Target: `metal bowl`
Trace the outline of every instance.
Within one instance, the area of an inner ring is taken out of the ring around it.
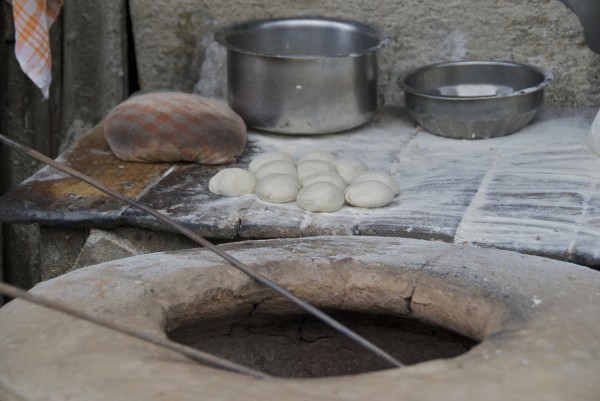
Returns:
[[[406,108],[420,126],[432,133],[447,137],[466,139],[477,139],[504,136],[517,131],[529,124],[543,103],[544,88],[551,80],[551,75],[533,66],[509,62],[487,61],[461,61],[435,64],[419,68],[407,74],[400,85],[405,92]]]
[[[307,17],[250,21],[223,28],[215,33],[215,40],[227,48],[228,99],[232,108],[253,128],[285,134],[319,134],[343,131],[367,122],[375,111],[377,104],[377,68],[376,51],[387,41],[381,30],[353,21]]]

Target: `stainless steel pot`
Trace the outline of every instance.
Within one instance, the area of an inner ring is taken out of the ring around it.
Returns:
[[[376,52],[387,40],[379,29],[352,21],[316,18],[288,18],[245,22],[224,28],[215,33],[215,40],[227,48],[228,94],[231,107],[244,118],[248,126],[262,130],[287,134],[318,134],[338,132],[361,125],[371,118],[377,107],[377,65]]]
[[[420,126],[432,133],[448,137],[466,139],[477,139],[504,136],[520,130],[530,123],[543,103],[544,89],[550,82],[552,78],[551,74],[533,66],[504,61],[460,61],[428,65],[409,72],[400,84],[405,93],[406,108]]]

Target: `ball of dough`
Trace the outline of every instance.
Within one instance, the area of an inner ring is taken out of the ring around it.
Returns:
[[[256,186],[255,191],[258,198],[264,201],[272,203],[284,203],[296,200],[296,197],[300,188],[300,184],[296,178],[286,174],[276,173],[265,176],[259,180]]]
[[[298,163],[299,164],[306,161],[311,160],[319,160],[331,162],[336,158],[332,153],[316,150],[318,151],[312,151],[304,154],[299,158]]]
[[[335,159],[332,163],[335,167],[339,175],[343,177],[347,184],[350,184],[352,180],[361,174],[367,171],[368,169],[365,163],[359,160],[347,159]]]
[[[388,185],[395,195],[398,195],[400,192],[400,188],[398,182],[390,175],[386,173],[382,172],[365,172],[352,180],[351,185],[357,184],[361,182],[368,181],[378,181]]]
[[[256,176],[259,180],[264,177],[271,174],[277,173],[286,174],[291,176],[297,179],[297,170],[295,165],[284,160],[276,160],[262,165],[259,169],[254,172]]]
[[[297,202],[298,206],[305,210],[313,212],[334,212],[340,209],[344,203],[344,196],[343,191],[333,184],[328,182],[316,182],[301,189],[297,196]]]
[[[587,142],[588,146],[592,152],[593,152],[600,157],[600,110],[594,120],[591,126],[591,128],[587,138]]]
[[[266,152],[261,154],[254,158],[250,164],[249,163],[248,170],[253,173],[254,173],[263,165],[273,161],[282,160],[286,161],[293,164],[294,163],[292,157],[288,154],[284,152],[278,151],[272,151]]]
[[[227,168],[220,171],[209,180],[209,191],[217,195],[230,196],[240,196],[246,194],[254,193],[257,180],[255,175],[248,171],[240,168]]]
[[[391,202],[394,197],[393,191],[384,183],[377,181],[365,181],[349,186],[345,192],[345,199],[347,203],[354,206],[364,208],[373,208],[386,206]]]
[[[307,186],[313,183],[318,182],[329,182],[335,185],[343,191],[347,185],[345,181],[339,174],[328,171],[324,172],[319,172],[309,176],[304,179],[301,183],[302,186]]]
[[[320,160],[309,160],[302,163],[298,164],[297,168],[298,178],[301,183],[305,178],[316,173],[328,171],[331,172],[336,172],[335,167],[330,163],[326,161]]]

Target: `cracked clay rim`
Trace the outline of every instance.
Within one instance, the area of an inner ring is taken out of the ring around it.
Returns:
[[[482,342],[460,357],[352,376],[315,379],[286,379],[260,380],[196,364],[182,356],[18,300],[0,308],[0,394],[15,394],[26,399],[65,399],[69,397],[91,400],[162,400],[169,397],[180,400],[244,398],[248,400],[280,399],[303,400],[388,399],[402,397],[415,400],[522,399],[529,397],[561,399],[593,399],[598,392],[600,319],[594,309],[600,299],[600,280],[597,272],[577,265],[504,251],[416,240],[376,237],[318,237],[298,239],[238,242],[223,247],[233,255],[316,306],[352,310],[406,315],[447,328]],[[190,320],[218,317],[273,295],[207,251],[198,249],[142,255],[84,268],[36,286],[35,293],[65,300],[102,316],[160,335]]]

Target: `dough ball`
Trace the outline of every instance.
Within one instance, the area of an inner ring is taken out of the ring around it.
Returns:
[[[298,206],[305,210],[313,212],[334,212],[340,209],[344,203],[344,195],[343,191],[333,184],[328,182],[316,182],[301,189],[297,196],[297,202]]]
[[[276,173],[265,176],[259,180],[256,186],[255,191],[258,198],[264,201],[272,203],[283,203],[295,201],[300,188],[300,184],[296,178],[286,174]]]
[[[339,175],[343,177],[347,184],[350,184],[352,180],[361,174],[368,170],[366,164],[359,160],[347,159],[335,159],[332,163],[335,167]]]
[[[298,164],[297,168],[298,176],[299,181],[301,182],[307,177],[317,173],[329,171],[330,172],[336,172],[335,167],[330,163],[326,161],[320,160],[309,160],[302,163]]]
[[[307,186],[313,183],[318,182],[329,182],[335,185],[343,191],[347,185],[345,181],[339,174],[328,171],[324,172],[319,172],[314,174],[307,177],[301,182],[302,186]]]
[[[104,135],[111,149],[117,158],[127,161],[144,162],[171,162],[184,161],[205,164],[221,164],[233,162],[244,150],[247,136],[245,122],[231,108],[221,101],[186,93],[165,92],[161,93],[150,93],[132,97],[117,105],[109,112],[104,121]]]
[[[262,165],[275,161],[280,160],[286,161],[293,164],[294,163],[292,157],[288,154],[284,152],[278,151],[271,151],[269,152],[263,153],[254,158],[248,167],[248,170],[254,174]]]
[[[391,202],[394,197],[393,191],[384,183],[377,181],[365,181],[349,186],[345,192],[345,199],[348,204],[358,207],[365,208],[373,208],[386,206]]]
[[[309,160],[319,160],[331,162],[336,158],[332,153],[316,150],[318,151],[312,151],[304,154],[299,158],[298,163],[299,164]]]
[[[587,138],[587,142],[588,146],[592,152],[593,152],[600,157],[600,110],[594,120],[591,126],[591,128]]]
[[[361,182],[368,181],[378,181],[388,185],[395,195],[398,195],[400,192],[400,188],[398,182],[390,175],[386,173],[382,172],[365,172],[352,180],[351,185],[357,184]]]
[[[291,176],[297,179],[297,170],[295,165],[287,161],[283,160],[277,160],[264,164],[257,170],[255,172],[256,177],[260,180],[262,178],[268,175],[277,173],[286,174]]]
[[[239,168],[227,168],[220,171],[209,180],[209,191],[217,195],[230,196],[240,196],[246,194],[254,193],[257,180],[255,176],[247,170]]]

